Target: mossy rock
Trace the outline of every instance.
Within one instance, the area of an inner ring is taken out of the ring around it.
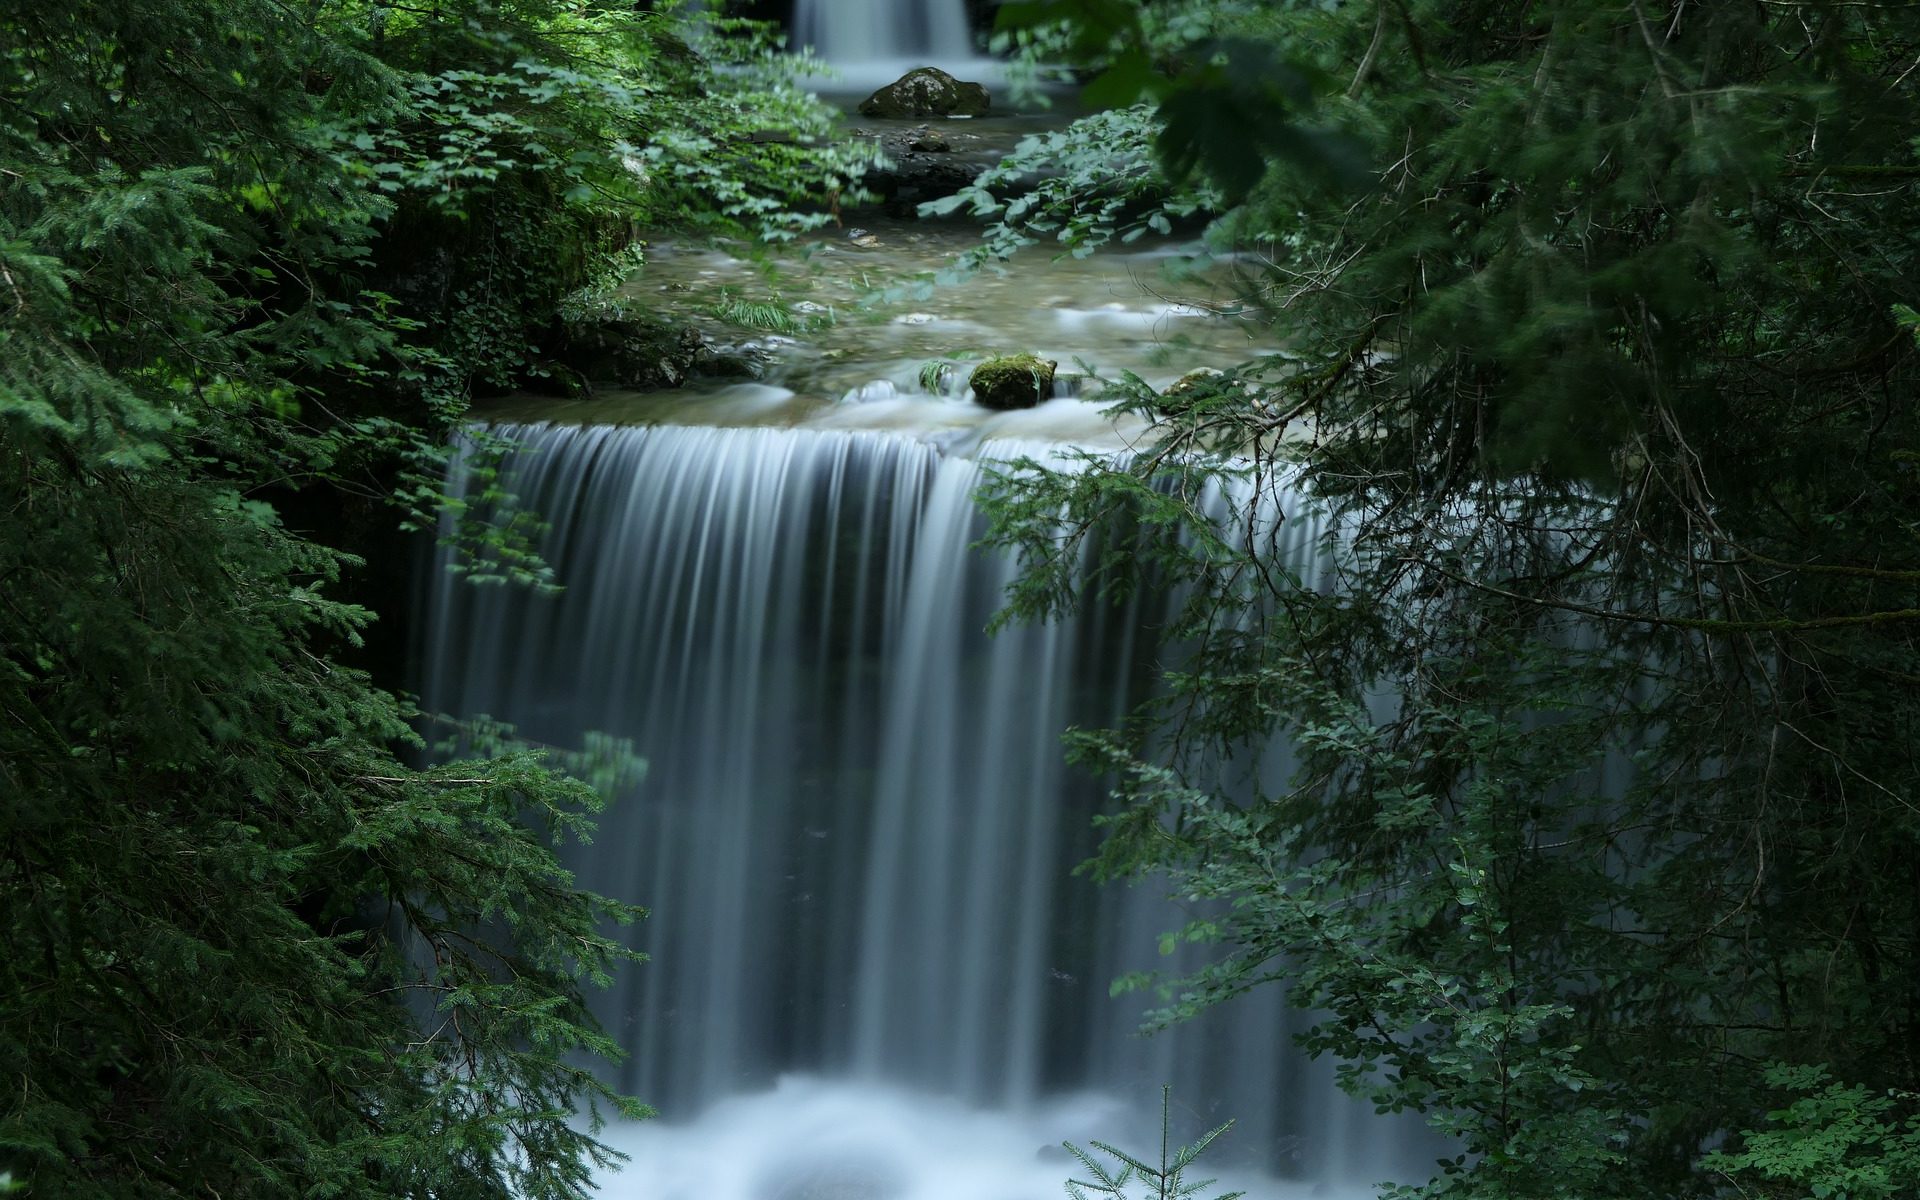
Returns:
[[[1050,397],[1058,364],[1054,361],[1041,359],[1031,353],[989,359],[976,367],[969,380],[975,402],[992,409],[1007,410],[1030,408]]]
[[[923,119],[928,117],[981,116],[989,112],[990,95],[982,84],[957,79],[939,68],[921,67],[910,71],[894,82],[876,91],[859,105],[859,112],[864,116],[901,119]]]

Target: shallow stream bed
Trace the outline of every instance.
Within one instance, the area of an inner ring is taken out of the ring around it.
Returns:
[[[977,243],[979,230],[972,224],[900,220],[867,211],[790,247],[765,251],[667,244],[648,246],[645,263],[618,291],[618,300],[638,311],[696,324],[713,344],[743,348],[767,361],[762,377],[748,381],[695,378],[682,388],[656,392],[604,390],[580,400],[524,395],[488,402],[479,414],[489,419],[895,430],[955,445],[997,436],[1123,446],[1138,432],[1139,424],[1107,420],[1090,377],[1134,373],[1160,389],[1197,368],[1222,368],[1280,348],[1271,328],[1257,315],[1233,315],[1242,261],[1216,261],[1202,271],[1191,266],[1198,243],[1163,240],[1079,258],[1059,254],[1057,247],[1035,247],[955,284],[931,281]],[[1056,397],[1027,412],[993,413],[965,397],[965,377],[982,358],[1027,351],[1059,363]],[[777,333],[728,323],[728,303],[779,306],[797,325]],[[934,378],[927,365],[952,364]]]

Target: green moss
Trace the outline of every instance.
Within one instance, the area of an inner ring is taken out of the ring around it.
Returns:
[[[1055,361],[1041,359],[1030,353],[991,358],[976,368],[969,379],[975,401],[986,407],[1001,410],[1033,407],[1050,396],[1057,365]]]

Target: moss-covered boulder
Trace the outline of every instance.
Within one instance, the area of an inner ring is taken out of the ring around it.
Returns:
[[[906,119],[957,116],[980,116],[989,112],[990,95],[982,84],[957,79],[939,68],[921,67],[910,71],[895,82],[876,91],[858,106],[860,114],[871,117]]]
[[[1031,353],[989,359],[975,368],[969,380],[974,400],[985,407],[998,410],[1029,409],[1050,397],[1058,364],[1051,360],[1042,360]]]

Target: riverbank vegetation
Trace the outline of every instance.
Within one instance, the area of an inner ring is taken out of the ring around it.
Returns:
[[[586,1014],[578,991],[630,956],[607,930],[637,910],[576,891],[550,844],[585,835],[596,796],[520,752],[420,770],[409,708],[350,666],[372,615],[341,595],[360,562],[341,546],[353,527],[443,526],[492,577],[539,576],[521,524],[469,530],[438,506],[443,448],[470,395],[545,371],[541,347],[561,296],[588,282],[637,226],[692,224],[780,237],[815,220],[800,209],[846,183],[854,164],[807,140],[831,115],[793,88],[764,41],[729,23],[584,3],[80,2],[0,5],[0,666],[0,1176],[38,1196],[579,1196],[601,1151],[581,1105],[641,1111],[597,1083],[574,1053],[616,1054]]]
[[[1384,1110],[1416,1109],[1458,1140],[1462,1156],[1405,1196],[1905,1196],[1920,1193],[1920,765],[1916,722],[1916,379],[1919,10],[1906,6],[1807,3],[1062,3],[1005,7],[1005,37],[1078,62],[1153,146],[1149,199],[1215,192],[1214,244],[1252,254],[1247,292],[1297,339],[1291,351],[1173,403],[1133,380],[1131,404],[1162,436],[1129,467],[1010,474],[996,490],[997,540],[1027,559],[1013,611],[1042,617],[1075,605],[1089,551],[1108,597],[1174,581],[1190,596],[1165,694],[1122,729],[1074,735],[1076,754],[1120,782],[1098,874],[1171,879],[1199,915],[1171,939],[1215,949],[1199,974],[1129,982],[1161,997],[1166,1022],[1267,986],[1322,1015],[1305,1044],[1341,1058],[1344,1084]],[[1140,209],[1141,175],[1112,213],[1081,189],[1057,184],[1052,205],[1000,208],[997,236],[1104,240]],[[1316,507],[1331,512],[1326,543],[1307,565],[1281,557],[1275,526]],[[1220,526],[1210,484],[1227,475],[1259,497]],[[1301,760],[1281,781],[1257,761],[1279,733]],[[1063,170],[1098,174],[1071,130]],[[1131,540],[1088,542],[1118,522]]]

